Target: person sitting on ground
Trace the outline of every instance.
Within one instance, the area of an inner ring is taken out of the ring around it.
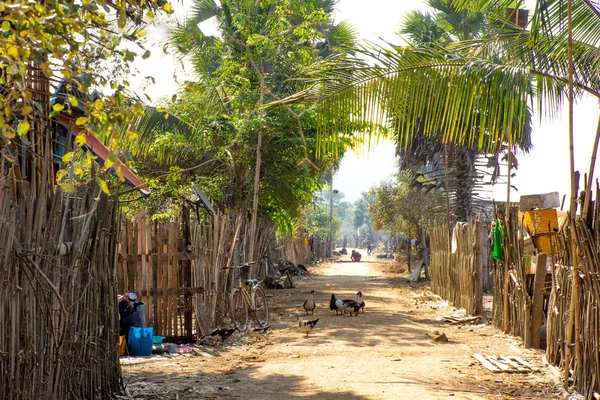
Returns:
[[[340,254],[343,255],[347,255],[347,249],[344,247],[340,250]]]
[[[354,250],[352,250],[351,256],[351,260],[354,262],[359,262],[361,259],[361,255],[358,251]]]

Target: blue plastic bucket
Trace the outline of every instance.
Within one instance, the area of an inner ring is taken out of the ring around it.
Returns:
[[[153,331],[153,327],[135,327],[131,326],[129,331],[128,340],[128,345],[129,355],[134,356],[150,356],[152,353]]]

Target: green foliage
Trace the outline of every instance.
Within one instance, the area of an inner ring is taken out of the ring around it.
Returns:
[[[63,158],[64,168],[56,172],[56,182],[67,192],[74,192],[77,186],[95,179],[102,193],[111,194],[118,184],[109,180],[109,171],[114,167],[120,180],[125,181],[115,154],[121,144],[115,134],[122,126],[126,126],[143,108],[140,103],[129,99],[127,76],[131,64],[139,54],[146,59],[150,53],[143,46],[144,25],[158,13],[172,11],[167,0],[150,0],[143,2],[132,0],[113,2],[91,0],[77,1],[62,0],[29,2],[17,0],[8,0],[0,4],[1,25],[0,66],[0,146],[4,160],[12,161],[5,149],[14,146],[15,141],[25,144],[46,142],[49,131],[48,118],[58,117],[73,121],[75,126],[82,126],[106,144],[113,152],[106,159],[102,168],[93,163],[90,153],[80,150],[86,143],[86,134],[78,134],[74,140],[75,150],[66,153]],[[59,97],[49,110],[49,102],[57,87],[62,87],[63,97]],[[50,156],[45,148],[36,147],[37,155]]]
[[[369,208],[369,214],[373,221],[373,229],[385,231],[390,236],[407,232],[411,227],[416,228],[422,226],[432,226],[438,220],[443,220],[445,216],[443,212],[444,197],[443,193],[435,189],[425,192],[411,187],[410,183],[414,179],[408,172],[401,172],[395,181],[388,180],[371,190],[374,201]]]
[[[248,210],[251,203],[258,134],[262,136],[259,216],[276,222],[281,231],[293,232],[297,220],[302,218],[304,208],[312,203],[312,193],[322,187],[322,171],[329,169],[336,161],[336,155],[329,153],[316,156],[317,115],[310,105],[282,106],[266,110],[261,107],[261,101],[272,101],[293,94],[305,86],[301,79],[323,54],[333,54],[353,41],[352,30],[347,23],[333,24],[332,14],[334,2],[329,0],[293,1],[221,1],[220,7],[212,0],[196,0],[189,15],[171,28],[168,46],[185,64],[192,67],[195,81],[186,83],[182,91],[167,105],[166,110],[149,110],[137,123],[139,138],[129,141],[129,151],[134,155],[140,172],[145,176],[157,180],[163,199],[157,199],[156,210],[173,207],[172,200],[183,195],[192,182],[196,182],[219,208]],[[215,16],[221,33],[219,37],[206,36],[198,27],[198,23]],[[173,167],[180,167],[179,194],[166,181],[166,175],[153,172],[159,170],[174,174]],[[342,153],[350,142],[344,142],[335,150]]]

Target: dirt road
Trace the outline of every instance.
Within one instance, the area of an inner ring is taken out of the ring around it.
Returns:
[[[362,263],[334,262],[309,268],[311,275],[297,282],[297,289],[271,292],[272,327],[268,334],[252,338],[233,337],[223,346],[203,346],[195,356],[182,356],[136,365],[123,362],[124,373],[132,394],[138,398],[207,399],[220,398],[265,399],[496,399],[553,399],[550,376],[543,372],[531,374],[494,374],[483,368],[471,357],[473,353],[520,356],[540,366],[542,353],[523,349],[519,341],[502,333],[490,325],[447,326],[440,321],[441,316],[451,314],[455,309],[442,302],[418,297],[427,287],[412,288],[396,275],[386,273],[392,266],[367,256]],[[366,310],[357,317],[337,316],[328,308],[331,292],[339,298],[353,298],[358,290],[363,291]],[[297,328],[296,316],[301,314],[301,305],[312,288],[316,291],[317,308],[314,315],[320,320],[308,339]],[[450,341],[443,343],[431,338],[444,332]]]

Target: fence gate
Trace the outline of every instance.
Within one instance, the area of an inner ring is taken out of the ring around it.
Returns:
[[[148,326],[154,326],[155,335],[166,336],[186,336],[191,338],[193,330],[191,295],[200,292],[200,288],[191,286],[191,264],[192,254],[186,251],[185,228],[180,236],[183,224],[179,218],[168,222],[158,221],[150,222],[147,212],[143,209],[135,220],[123,218],[118,260],[118,281],[119,293],[134,291],[146,305],[147,310]]]

